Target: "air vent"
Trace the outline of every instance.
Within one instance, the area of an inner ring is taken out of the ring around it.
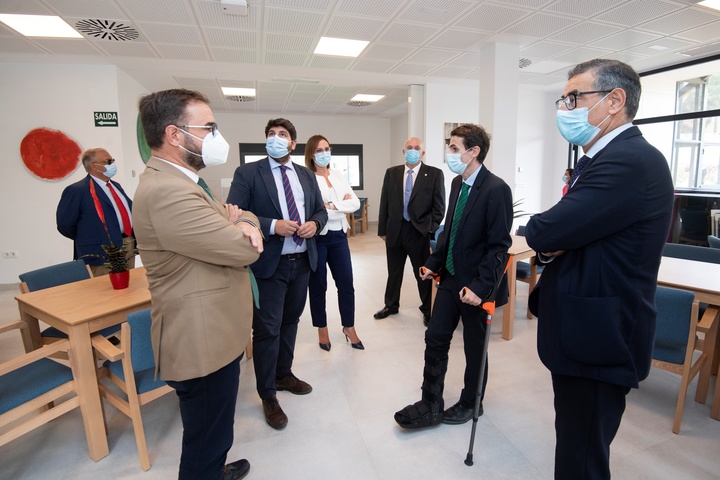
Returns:
[[[357,107],[365,107],[370,105],[374,102],[366,101],[351,101],[347,103],[348,106]]]
[[[128,24],[112,20],[88,19],[86,20],[81,20],[76,23],[76,28],[86,36],[104,40],[117,41],[127,41],[136,40],[139,36],[139,32]]]
[[[251,102],[255,101],[256,98],[254,96],[236,95],[229,95],[224,97],[228,101],[245,103],[247,102]]]
[[[519,68],[525,68],[531,65],[533,61],[527,58],[520,58],[519,61]]]

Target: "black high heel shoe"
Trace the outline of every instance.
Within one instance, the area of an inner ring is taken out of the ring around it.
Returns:
[[[319,341],[319,346],[321,349],[329,352],[331,348],[331,343],[329,342],[325,344],[326,343],[320,343]]]
[[[362,350],[366,349],[365,348],[361,340],[356,343],[351,343],[352,348]],[[345,332],[345,326],[344,328],[343,326],[342,331],[345,336],[346,340],[346,342],[349,342],[349,338],[347,334]]]

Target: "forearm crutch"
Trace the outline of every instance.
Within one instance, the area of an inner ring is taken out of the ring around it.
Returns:
[[[511,257],[508,253],[504,253],[497,256],[499,263],[495,271],[495,285],[489,297],[482,303],[481,308],[487,312],[486,321],[485,338],[480,368],[474,408],[473,413],[473,421],[468,453],[464,462],[468,466],[473,466],[473,449],[479,415],[479,411],[481,402],[482,388],[487,360],[487,354],[490,335],[490,328],[495,309],[495,300],[499,287],[501,281],[505,273],[510,266],[511,262]]]

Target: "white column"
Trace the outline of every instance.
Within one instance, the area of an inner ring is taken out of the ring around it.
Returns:
[[[408,137],[417,137],[425,140],[425,85],[411,84],[408,89]]]

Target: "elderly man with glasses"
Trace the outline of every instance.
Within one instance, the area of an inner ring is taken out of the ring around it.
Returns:
[[[566,141],[582,147],[585,154],[578,162],[573,172],[568,193],[552,208],[531,218],[526,227],[526,240],[546,265],[539,283],[530,296],[530,308],[538,317],[538,354],[552,376],[556,419],[555,479],[610,479],[609,448],[620,425],[628,392],[649,374],[656,319],[654,298],[661,255],[670,224],[673,201],[673,185],[667,162],[661,153],[644,139],[640,130],[631,123],[638,109],[641,91],[640,79],[631,67],[618,61],[597,59],[580,64],[571,70],[562,96],[557,102],[557,127]]]
[[[101,148],[94,148],[85,151],[81,156],[82,164],[89,175],[64,189],[56,212],[57,228],[60,233],[74,242],[74,259],[83,259],[91,268],[95,276],[110,273],[103,265],[105,255],[101,245],[113,245],[125,247],[128,268],[133,268],[135,260],[135,242],[131,217],[132,201],[119,184],[111,179],[117,172],[116,162],[106,150]]]

